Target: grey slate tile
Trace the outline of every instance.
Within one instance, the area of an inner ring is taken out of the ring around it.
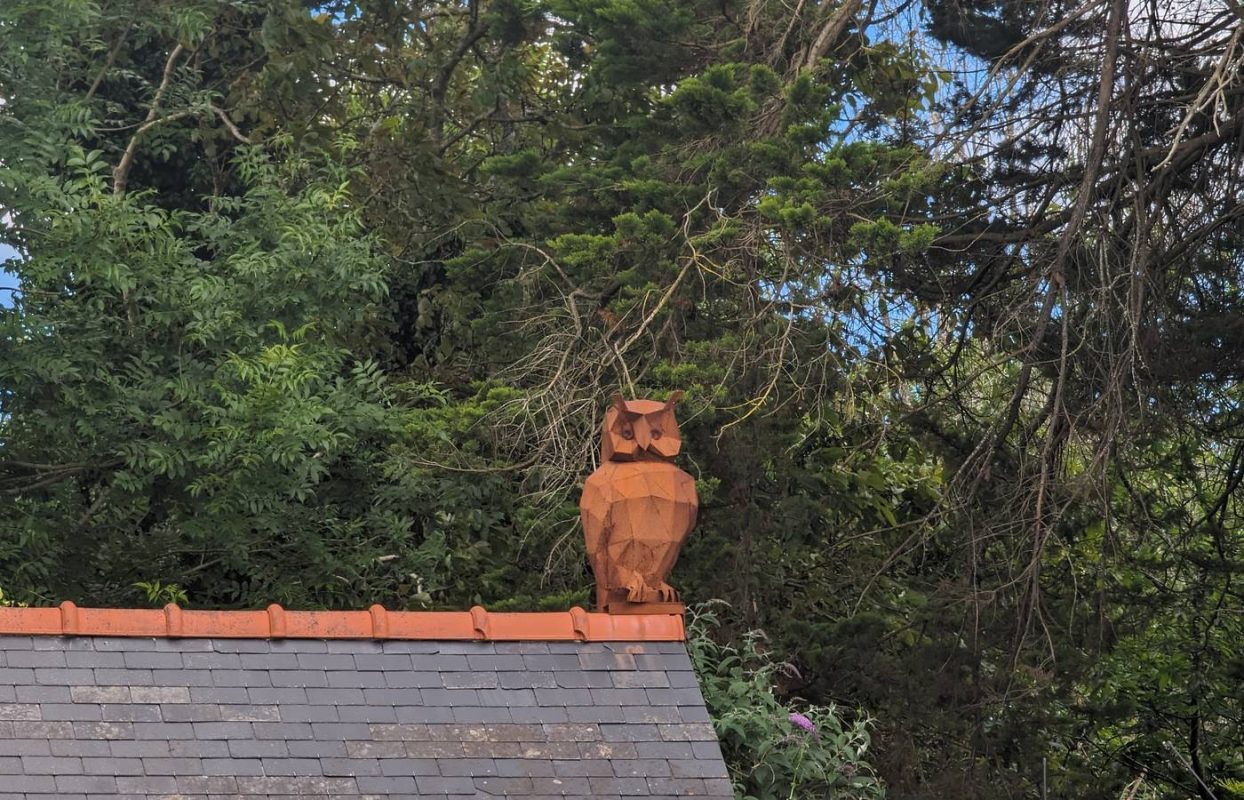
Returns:
[[[653,671],[616,671],[611,673],[613,685],[618,688],[669,688],[669,678],[665,672]]]
[[[511,722],[514,718],[510,709],[503,707],[485,707],[464,706],[451,708],[454,722],[469,723]]]
[[[308,690],[301,687],[254,687],[245,690],[238,696],[228,699],[220,699],[213,702],[230,704],[241,703],[270,704],[275,705],[308,704]],[[200,702],[196,697],[196,702]]]
[[[66,652],[66,665],[71,668],[124,668],[124,658],[121,652],[74,651]]]
[[[283,717],[287,717],[285,721],[273,723],[267,723],[263,722],[253,723],[252,727],[256,739],[262,740],[267,739],[277,739],[289,741],[300,740],[311,740],[315,738],[311,723],[308,721],[300,722],[288,720],[288,709],[283,709]]]
[[[587,688],[611,688],[613,684],[610,673],[602,671],[561,670],[553,673],[558,686],[566,689]]]
[[[352,654],[346,653],[329,653],[325,650],[317,653],[299,653],[296,657],[296,669],[325,671],[334,670],[346,670],[354,668],[354,658]],[[405,665],[406,670],[410,668],[408,658]]]
[[[400,741],[391,741],[387,740],[377,741],[365,740],[367,741],[348,741],[344,743],[344,754],[353,759],[367,758],[372,759],[405,758],[407,754],[404,743]]]
[[[347,757],[347,743],[340,741],[320,741],[309,739],[283,740],[291,757],[302,758]]]
[[[223,758],[229,756],[228,742],[221,740],[172,740],[167,742],[168,754],[177,758]]]
[[[569,688],[571,689],[538,689],[534,690],[535,699],[540,706],[584,706],[593,704],[593,699],[589,689],[584,688],[580,689]]]
[[[40,684],[61,685],[61,686],[82,685],[92,682],[94,676],[92,669],[80,668],[36,667],[34,671],[35,681]]]
[[[107,740],[120,739],[133,739],[136,735],[136,725],[148,725],[161,723],[140,723],[105,721],[95,722],[87,721],[85,722],[62,722],[30,723],[31,729],[28,735],[46,738],[70,738]],[[41,730],[33,728],[36,725],[44,726]],[[65,726],[60,729],[54,726]]]
[[[472,673],[493,673],[525,670],[526,666],[520,654],[492,653],[467,654],[468,671]]]
[[[178,791],[184,793],[231,793],[243,790],[238,779],[231,776],[219,776],[187,775],[177,777]]]
[[[85,774],[96,775],[130,776],[143,774],[143,768],[142,761],[138,758],[94,757],[83,757],[82,762],[82,770]]]
[[[126,686],[110,686],[89,685],[68,687],[71,702],[84,703],[127,703],[131,701],[130,687]]]
[[[372,672],[353,670],[341,670],[319,673],[326,677],[328,686],[333,687],[362,688],[382,688],[386,686],[385,673],[377,671]]]
[[[82,774],[82,759],[75,757],[36,756],[22,756],[21,761],[24,772],[28,774]]]
[[[257,654],[245,653],[240,655],[241,669],[279,670],[299,669],[300,665],[297,654],[291,653],[275,653],[270,652]]]
[[[59,739],[48,741],[51,756],[108,757],[111,753],[109,742],[101,740],[88,740]]]
[[[402,670],[411,668],[411,658],[404,654],[387,654],[382,653],[355,653],[353,657],[353,665],[347,666],[342,669],[348,670],[352,669],[360,671],[379,671]]]
[[[536,653],[523,655],[525,667],[530,670],[539,671],[556,671],[560,670],[575,671],[581,669],[578,656],[574,654],[545,654]]]
[[[77,683],[81,685],[93,683],[98,685],[139,686],[148,686],[153,685],[152,670],[141,670],[122,668],[102,667],[89,671],[93,673],[93,680],[89,678]]]
[[[191,776],[203,774],[202,759],[186,757],[169,757],[165,758],[142,758],[144,773],[148,775],[184,775]]]
[[[312,704],[331,705],[360,705],[365,702],[362,688],[322,688],[316,687],[306,689],[306,701]]]
[[[606,706],[647,705],[648,701],[647,695],[643,689],[589,689],[593,704]]]
[[[60,720],[69,721],[96,721],[104,719],[101,706],[95,704],[67,703],[42,703],[31,707],[41,712],[43,720],[54,721]]]
[[[343,722],[392,723],[398,722],[394,707],[388,706],[359,705],[357,706],[343,706],[338,709],[339,718]]]
[[[192,686],[208,687],[213,685],[213,681],[211,671],[206,669],[191,669],[176,668],[172,669],[152,669],[154,685],[187,687]]]
[[[494,758],[498,776],[505,777],[553,777],[556,773],[557,764],[584,763],[577,760],[569,761],[538,760],[533,758],[507,757]]]
[[[618,794],[624,796],[641,796],[649,793],[649,785],[647,780],[643,778],[627,777],[614,777],[595,776],[587,778],[592,794],[607,793]]]
[[[262,690],[271,690],[271,687],[258,687],[251,689],[244,687],[203,687],[189,686],[191,702],[200,704],[227,703],[265,702],[253,698],[248,692]]]
[[[710,741],[695,741],[690,743],[695,758],[702,759],[718,760],[722,759],[722,755],[719,742],[715,740]]]
[[[67,667],[65,652],[57,650],[35,650],[16,650],[7,654],[6,667]]]
[[[555,774],[559,777],[606,777],[614,775],[613,762],[606,759],[581,758],[583,759],[563,760],[548,762],[552,764]]]
[[[289,754],[287,741],[275,739],[261,740],[251,739],[247,740],[234,740],[227,743],[227,755],[234,758],[262,758],[267,759],[286,758]]]
[[[415,780],[418,791],[422,794],[431,793],[442,793],[450,795],[473,795],[476,791],[476,786],[470,777],[417,776]]]
[[[537,704],[534,690],[526,689],[492,689],[482,688],[477,691],[477,700],[481,706],[493,706],[509,708],[528,706],[533,706]]]
[[[201,760],[202,774],[206,776],[254,776],[263,775],[263,762],[257,758],[205,758]]]
[[[99,707],[102,712],[102,720],[107,721],[141,721],[148,722],[161,721],[162,717],[160,707],[156,705],[127,703],[119,704],[103,704]]]
[[[687,760],[673,759],[666,762],[673,776],[683,778],[728,778],[728,773],[724,763],[719,760]]]
[[[274,684],[275,677],[289,674],[282,672],[270,672],[263,670],[242,670],[210,670],[213,685],[219,687],[259,687],[277,685],[308,685],[304,682],[285,684]],[[323,673],[306,673],[305,679],[323,681]]]
[[[45,794],[56,791],[55,781],[54,777],[46,775],[14,775],[5,777],[4,782],[5,788],[14,792],[21,793]]]
[[[698,757],[692,747],[701,743],[653,741],[651,742],[635,742],[638,758],[692,759]]]
[[[668,706],[637,705],[622,707],[623,721],[629,723],[677,723],[683,721],[677,708]]]
[[[293,758],[289,757],[277,758],[270,758],[264,757],[262,761],[262,774],[269,776],[295,776],[313,774],[318,774],[321,770],[321,763],[319,758]]]
[[[693,670],[689,655],[685,652],[676,652],[672,653],[662,653],[642,654],[634,656],[638,669],[645,671],[675,672],[680,671],[689,672]]]
[[[242,669],[241,655],[234,653],[224,653],[213,651],[203,652],[193,652],[184,654],[182,658],[183,666],[187,669],[201,670],[224,669]]]
[[[57,793],[63,796],[64,793],[71,792],[115,793],[117,789],[117,778],[111,775],[69,775],[57,774],[54,779]]]
[[[6,757],[28,755],[51,755],[50,741],[38,739],[5,739],[0,741],[0,757]]]
[[[70,687],[64,686],[20,686],[18,687],[7,687],[15,696],[12,702],[21,703],[76,703],[70,692]]]
[[[156,651],[179,652],[185,653],[196,652],[209,652],[214,650],[214,640],[210,638],[158,638],[154,640]]]
[[[253,730],[249,722],[203,722],[201,723],[193,723],[193,738],[200,740],[225,739],[246,739],[253,738]]]
[[[125,651],[124,656],[125,667],[132,669],[180,669],[184,667],[181,654],[177,652],[145,652]]]
[[[413,670],[418,671],[443,672],[464,672],[470,668],[465,654],[446,654],[436,653],[434,654],[416,654],[412,655]]]
[[[415,778],[411,776],[362,776],[354,779],[359,791],[388,795],[411,796],[417,791],[422,792],[426,791],[417,787]]]
[[[121,758],[138,757],[159,757],[171,755],[169,743],[161,740],[114,740],[103,742],[107,746],[109,753],[114,757]]]
[[[0,720],[23,720],[25,721],[42,719],[42,711],[38,703],[6,703],[0,705]]]
[[[272,704],[221,704],[220,708],[222,721],[255,722],[274,722],[280,720],[279,706]]]
[[[178,791],[176,778],[172,776],[125,776],[117,778],[117,787],[119,792],[139,794],[172,794]]]
[[[309,705],[285,705],[281,707],[281,721],[288,722],[321,723],[338,721],[338,713],[336,707],[330,706],[307,704]]]
[[[34,680],[34,670],[31,668],[14,668],[4,667],[0,669],[0,683],[12,685],[31,684]]]
[[[190,703],[190,689],[180,686],[136,686],[129,690],[129,695],[135,703]]]
[[[603,652],[605,653],[582,653],[577,656],[579,668],[588,671],[602,670],[615,671],[636,670],[635,657],[630,653]]]
[[[29,636],[23,636],[6,634],[0,637],[0,648],[7,652],[12,651],[25,650],[29,650],[33,649],[33,638]],[[38,637],[42,643],[52,644],[53,639],[45,637]],[[54,647],[50,649],[62,649]]]
[[[528,706],[530,707],[517,707],[510,710],[511,717],[515,723],[562,723],[570,721],[567,710],[561,707]]]
[[[499,687],[505,689],[551,689],[557,687],[556,673],[550,672],[515,671],[496,672]]]
[[[446,776],[475,777],[497,776],[497,768],[494,760],[490,758],[479,758],[463,757],[459,758],[440,759],[436,762],[440,774]]]

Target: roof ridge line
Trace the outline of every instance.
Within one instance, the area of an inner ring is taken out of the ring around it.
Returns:
[[[683,614],[665,612],[615,615],[572,608],[566,611],[536,612],[490,612],[478,605],[467,611],[390,611],[377,604],[359,611],[292,611],[274,603],[263,610],[188,610],[171,603],[160,609],[128,609],[80,607],[68,600],[55,607],[0,607],[0,635],[157,637],[165,638],[334,639],[497,641],[685,641]]]

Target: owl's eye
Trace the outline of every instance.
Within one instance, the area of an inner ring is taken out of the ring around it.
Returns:
[[[629,440],[633,439],[634,435],[633,430],[629,428],[624,428],[621,432],[622,438]]]
[[[653,429],[651,432],[651,437],[654,439],[660,439],[664,433],[659,429]]]

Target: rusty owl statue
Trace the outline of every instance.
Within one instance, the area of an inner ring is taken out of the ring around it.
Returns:
[[[649,611],[654,603],[676,603],[679,595],[667,582],[684,540],[697,522],[698,501],[693,478],[672,464],[682,445],[674,408],[682,393],[676,391],[668,401],[629,400],[616,396],[606,412],[602,438],[602,464],[585,482],[580,507],[588,554],[597,584],[597,609],[621,613],[640,603]]]

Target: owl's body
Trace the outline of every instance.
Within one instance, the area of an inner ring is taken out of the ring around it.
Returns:
[[[584,488],[581,512],[588,552],[599,587],[607,591],[626,590],[628,602],[675,601],[678,595],[666,582],[688,533],[694,528],[698,511],[698,501],[693,478],[672,464],[662,461],[606,462],[587,479]]]
[[[618,399],[606,415],[602,465],[586,480],[580,506],[588,556],[596,578],[598,607],[608,608],[610,604],[668,602],[677,600],[677,592],[666,582],[685,540],[695,524],[699,506],[693,478],[670,462],[681,446],[673,409],[677,397],[667,403],[642,400],[625,402]]]

